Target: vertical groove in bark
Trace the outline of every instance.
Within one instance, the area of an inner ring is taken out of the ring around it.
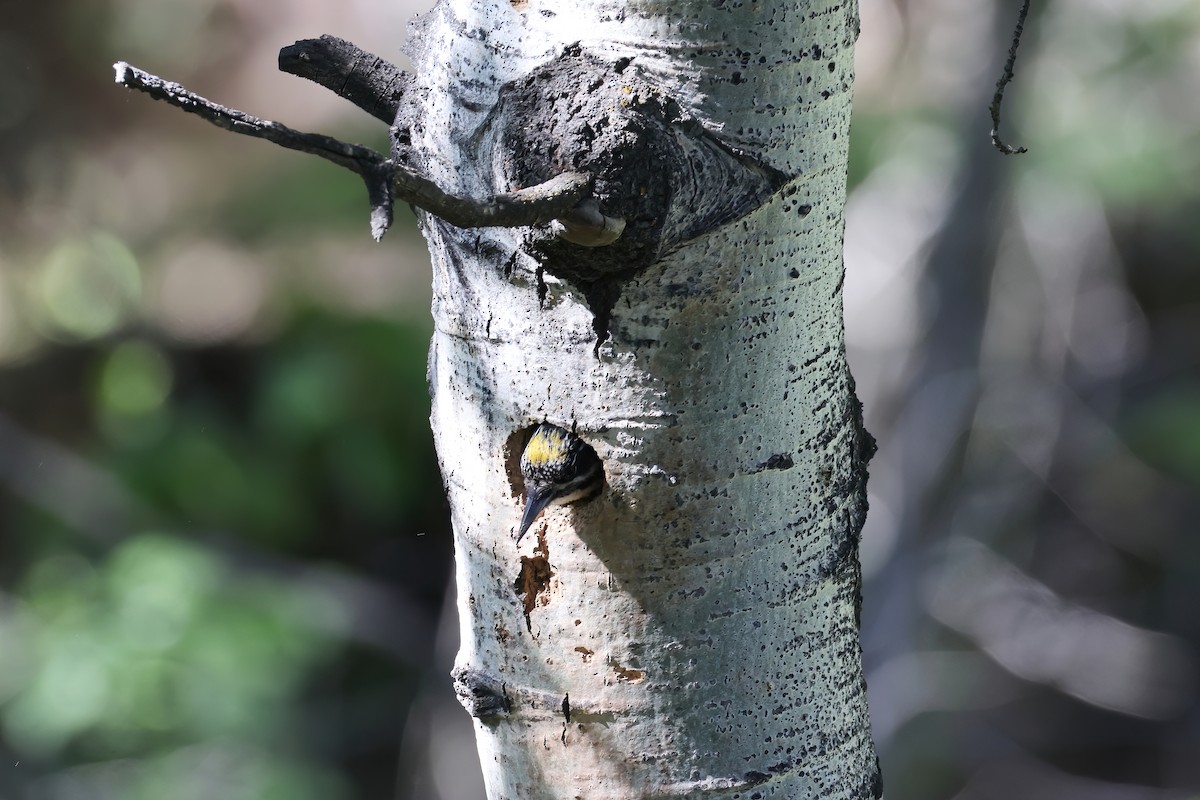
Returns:
[[[878,772],[868,728],[858,640],[859,578],[857,542],[865,511],[865,464],[870,448],[846,366],[841,328],[841,248],[855,5],[842,2],[658,2],[453,0],[436,8],[418,30],[412,158],[440,185],[475,196],[511,189],[513,154],[497,131],[503,93],[578,42],[583,53],[643,77],[723,150],[782,178],[745,215],[674,242],[621,282],[606,328],[612,336],[594,352],[594,311],[568,247],[538,251],[536,232],[489,229],[464,233],[429,217],[422,220],[433,258],[435,335],[430,356],[434,428],[453,513],[462,643],[456,674],[466,704],[480,711],[475,727],[490,798],[616,798],[720,796],[865,798],[878,796]],[[510,475],[512,434],[543,419],[583,432],[604,461],[609,487],[595,502],[549,509],[519,550],[512,541],[521,501]],[[745,190],[750,179],[719,170],[694,178],[715,196]],[[527,581],[534,546],[547,567]],[[546,293],[540,299],[536,277],[544,268]],[[637,204],[615,192],[607,202]]]

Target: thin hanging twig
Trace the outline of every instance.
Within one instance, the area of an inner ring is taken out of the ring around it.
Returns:
[[[1029,11],[1030,0],[1024,0],[1019,15],[1002,74],[997,82],[990,108],[992,123],[991,140],[995,148],[1004,155],[1013,155],[1027,152],[1027,148],[1023,147],[1014,148],[1006,144],[1000,139],[999,132],[1001,117],[1001,108],[1005,88],[1014,76],[1014,69],[1017,51],[1023,32],[1024,25]]]

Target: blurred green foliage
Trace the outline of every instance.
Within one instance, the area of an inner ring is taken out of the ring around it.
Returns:
[[[32,681],[4,712],[6,731],[15,749],[29,757],[52,755],[70,744],[85,751],[111,751],[106,756],[140,753],[165,731],[186,741],[217,735],[253,737],[278,734],[278,704],[293,692],[296,678],[328,645],[328,637],[317,635],[305,624],[304,613],[318,598],[291,597],[288,587],[235,580],[211,554],[176,537],[150,532],[132,535],[97,564],[70,550],[42,557],[19,587],[33,635],[23,648],[33,655]]]
[[[79,239],[66,239],[51,249],[37,275],[36,291],[45,308],[47,322],[52,323],[43,332],[81,338],[93,338],[112,333],[137,307],[141,289],[141,275],[136,258],[127,245],[117,237],[103,232],[94,232]]]
[[[104,531],[100,542],[64,524],[52,508],[37,509],[10,497],[4,504],[6,529],[23,550],[7,570],[15,578],[0,617],[0,731],[10,756],[36,774],[38,765],[123,762],[124,768],[106,776],[119,797],[338,798],[353,794],[336,767],[313,754],[300,703],[312,678],[347,654],[351,610],[336,592],[288,574],[262,573],[244,548],[353,562],[382,538],[411,537],[441,510],[439,479],[433,466],[424,371],[427,326],[399,321],[345,317],[314,311],[298,314],[267,346],[242,353],[248,369],[229,385],[200,380],[191,353],[171,351],[144,335],[91,348],[92,462],[129,489],[124,517],[145,527]],[[210,530],[238,536],[234,550],[204,538]],[[413,588],[438,594],[441,575]],[[369,574],[385,565],[359,564]]]
[[[4,627],[4,671],[9,682],[2,722],[6,740],[18,758],[49,762],[66,754],[83,761],[146,757],[144,769],[130,770],[129,796],[144,797],[153,785],[184,785],[196,780],[177,750],[215,740],[240,751],[244,769],[261,774],[229,796],[255,797],[279,780],[288,785],[313,768],[289,763],[281,755],[291,750],[299,761],[299,743],[290,732],[293,721],[289,707],[306,675],[334,653],[337,641],[327,625],[313,626],[313,617],[337,620],[341,612],[335,598],[278,581],[240,576],[206,550],[175,535],[146,532],[132,534],[104,558],[92,559],[66,548],[40,556],[16,589],[23,602]],[[226,796],[219,786],[200,787],[196,796]],[[318,784],[336,782],[330,772]],[[325,797],[305,791],[300,797]]]
[[[238,408],[224,408],[208,393],[174,404],[166,419],[161,414],[161,393],[171,380],[170,367],[150,344],[127,342],[104,356],[96,387],[107,440],[103,457],[136,493],[165,514],[185,518],[194,526],[235,530],[274,548],[302,550],[329,533],[321,524],[332,504],[347,506],[373,522],[419,518],[437,478],[420,472],[432,460],[423,359],[429,332],[424,326],[367,319],[347,320],[314,313],[297,317],[290,328],[257,356],[262,367],[247,378],[246,396],[232,399]]]
[[[322,162],[213,130],[113,86],[108,62],[133,59],[219,98],[238,88],[237,56],[282,45],[254,27],[252,3],[76,3],[21,8],[0,25],[0,61],[26,75],[0,113],[0,215],[0,763],[0,798],[339,798],[384,796],[395,791],[400,735],[433,657],[435,627],[450,573],[448,518],[432,445],[425,371],[429,335],[427,255],[405,210],[383,246],[370,241],[362,181]],[[319,88],[279,75],[279,83],[306,96],[288,122],[381,146],[387,130]]]
[[[1152,397],[1133,409],[1124,427],[1124,437],[1143,459],[1200,493],[1200,383],[1184,382]]]

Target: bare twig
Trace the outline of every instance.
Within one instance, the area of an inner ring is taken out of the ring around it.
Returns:
[[[117,83],[147,93],[152,97],[197,115],[217,126],[233,132],[265,139],[283,147],[313,154],[360,174],[384,166],[384,156],[369,148],[344,142],[327,136],[297,131],[275,122],[258,118],[241,111],[222,106],[193,93],[177,83],[169,82],[123,62],[114,64]]]
[[[1027,148],[1023,147],[1014,148],[1002,142],[999,135],[1001,108],[1005,87],[1013,79],[1016,56],[1030,4],[1030,0],[1024,0],[1019,15],[1003,71],[996,85],[996,89],[990,106],[990,110],[993,126],[991,132],[991,139],[995,148],[1004,155],[1013,155],[1027,152]]]
[[[313,81],[349,101],[373,116],[390,125],[395,118],[401,98],[411,79],[409,75],[379,56],[364,51],[351,42],[327,34],[317,39],[301,40],[281,49],[278,58],[279,70]]]
[[[371,204],[371,230],[376,241],[383,236],[391,222],[394,198],[410,203],[458,227],[513,227],[539,225],[569,214],[590,193],[591,176],[581,173],[563,173],[541,184],[510,193],[499,194],[485,201],[448,194],[432,182],[370,148],[317,134],[303,132],[214,103],[187,90],[179,84],[166,81],[123,62],[114,65],[117,83],[146,93],[230,131],[268,140],[284,147],[316,155],[357,173],[365,182]]]

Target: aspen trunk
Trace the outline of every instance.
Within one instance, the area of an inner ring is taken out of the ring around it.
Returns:
[[[593,172],[601,211],[627,220],[626,234],[612,247],[582,248],[533,229],[458,229],[421,214],[433,261],[435,333],[430,356],[433,428],[453,514],[461,636],[455,687],[473,717],[489,798],[636,798],[655,797],[868,798],[883,793],[870,736],[860,655],[858,537],[866,511],[865,468],[870,449],[844,356],[841,306],[843,217],[857,9],[854,1],[734,0],[445,0],[414,28],[417,90],[400,116],[412,133],[397,152],[448,190],[482,198],[574,170]],[[518,458],[529,428],[543,420],[576,430],[603,459],[608,485],[599,500],[547,510],[518,548],[513,540],[522,502]]]

